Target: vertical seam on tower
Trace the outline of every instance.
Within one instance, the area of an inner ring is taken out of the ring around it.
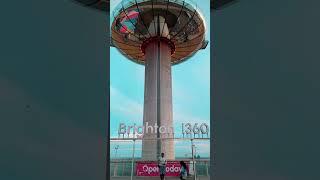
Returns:
[[[160,50],[160,38],[159,36],[157,54],[158,55],[157,62],[158,67],[157,68],[157,112],[157,121],[158,127],[157,134],[157,138],[160,138],[160,132],[159,132],[161,124],[160,122],[161,114],[161,107],[160,109],[161,103],[161,94],[160,81],[161,79],[160,74],[161,76],[160,67],[161,63],[160,62],[160,55],[161,57]],[[162,144],[160,139],[157,140],[158,148],[158,154],[160,155],[162,147],[161,144]],[[158,33],[157,31],[158,35],[160,33],[160,29],[159,14],[157,19],[158,23],[158,28],[157,26]]]

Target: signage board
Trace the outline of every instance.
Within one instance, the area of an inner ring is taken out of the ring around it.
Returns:
[[[136,176],[159,176],[159,170],[158,163],[156,162],[146,162],[140,161],[142,162],[137,161],[139,162],[136,162]],[[181,168],[180,161],[168,161],[166,167],[166,176],[175,176],[179,177],[180,175],[180,170]],[[187,163],[187,169],[189,173],[189,167]]]

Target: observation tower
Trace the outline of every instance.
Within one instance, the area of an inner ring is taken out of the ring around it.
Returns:
[[[145,66],[145,84],[144,101],[143,124],[162,126],[169,130],[173,125],[172,98],[172,80],[171,67],[187,60],[200,50],[206,48],[208,42],[205,38],[206,25],[202,16],[196,4],[190,0],[122,0],[110,15],[113,19],[111,26],[111,46],[116,47],[125,57],[134,62]],[[163,151],[168,160],[175,159],[174,143],[173,139],[174,135],[173,132],[165,133],[159,133],[159,129],[157,132],[145,132],[142,143],[142,159],[147,160],[155,160]],[[75,0],[86,6],[107,12],[110,11],[109,4],[110,0]],[[233,0],[216,0],[211,3],[211,8],[218,9]],[[158,139],[155,141],[151,141],[147,139]]]
[[[174,138],[173,125],[172,98],[172,78],[171,67],[185,61],[191,57],[199,50],[205,48],[208,42],[205,39],[205,22],[196,4],[188,0],[122,0],[112,13],[113,21],[111,25],[111,30],[112,44],[128,59],[134,62],[145,66],[145,86],[144,99],[143,122],[145,129],[142,142],[142,159],[147,160],[155,160],[159,156],[161,152],[164,152],[167,159],[175,159],[174,142],[172,138]],[[147,129],[147,124],[153,126],[163,127],[153,131]]]

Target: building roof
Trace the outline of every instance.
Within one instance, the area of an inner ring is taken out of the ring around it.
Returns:
[[[86,6],[103,11],[108,12],[110,11],[110,0],[73,0],[75,1],[82,4],[82,5]],[[235,2],[237,1],[235,0],[211,0],[211,8],[217,10],[222,8]]]

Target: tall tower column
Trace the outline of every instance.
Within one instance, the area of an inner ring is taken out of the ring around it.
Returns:
[[[168,37],[168,28],[164,18],[160,16],[155,16],[149,27],[149,32],[156,38],[152,38],[147,41],[144,48],[145,56],[145,85],[144,110],[143,123],[145,127],[144,138],[146,138],[142,143],[142,158],[146,160],[155,160],[163,152],[167,159],[174,159],[174,143],[173,139],[166,139],[169,138],[173,138],[172,100],[172,90],[171,67],[171,47],[168,39],[160,37]],[[155,127],[151,133],[146,125]],[[151,138],[155,140],[147,140]]]
[[[145,71],[145,84],[144,107],[144,113],[143,122],[145,126],[144,138],[148,139],[153,138],[164,138],[160,140],[143,140],[142,149],[142,159],[152,160],[156,159],[162,152],[165,153],[165,157],[168,159],[174,159],[174,140],[165,138],[173,138],[172,100],[172,90],[171,67],[171,48],[167,42],[159,40],[153,40],[146,46],[145,53],[146,58]],[[150,127],[156,125],[162,128],[150,132],[151,128],[147,129],[147,123]]]

